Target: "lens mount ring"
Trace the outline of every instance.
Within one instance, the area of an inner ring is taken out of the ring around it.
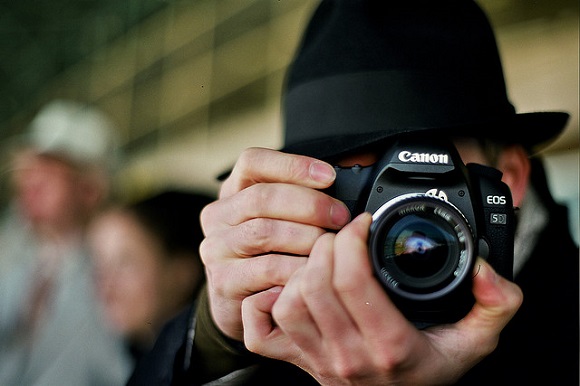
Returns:
[[[369,241],[370,254],[375,272],[382,284],[389,290],[401,297],[412,300],[434,300],[444,297],[452,292],[471,275],[476,255],[474,239],[471,228],[465,217],[455,205],[441,198],[423,193],[409,193],[394,198],[383,204],[373,213]]]

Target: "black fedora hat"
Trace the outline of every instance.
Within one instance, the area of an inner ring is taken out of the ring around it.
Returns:
[[[501,140],[510,143],[520,143],[533,151],[555,139],[563,130],[569,117],[566,112],[539,112],[517,113],[507,94],[501,62],[493,32],[485,14],[473,0],[411,0],[399,1],[377,0],[322,0],[309,23],[296,56],[287,74],[283,108],[285,139],[283,151],[326,159],[354,151],[404,133],[430,133],[479,137]]]

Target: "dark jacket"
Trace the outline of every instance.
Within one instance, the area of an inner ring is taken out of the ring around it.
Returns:
[[[548,222],[539,236],[535,247],[529,259],[514,280],[522,289],[525,298],[521,307],[502,333],[497,349],[470,372],[466,376],[460,384],[471,385],[526,385],[530,384],[579,386],[579,250],[569,232],[567,208],[556,203],[549,192],[543,167],[537,159],[532,161],[532,185],[549,214]]]

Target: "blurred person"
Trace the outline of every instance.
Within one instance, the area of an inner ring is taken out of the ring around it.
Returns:
[[[150,349],[163,325],[194,300],[204,281],[204,271],[199,255],[199,245],[203,237],[198,218],[203,207],[213,200],[208,196],[182,190],[166,190],[136,202],[124,205],[115,205],[99,214],[90,226],[88,239],[95,268],[97,290],[106,319],[113,329],[123,336],[134,360],[138,361],[142,354]]]
[[[565,112],[518,113],[509,100],[493,31],[486,17],[474,1],[457,0],[441,2],[414,0],[405,2],[322,0],[310,21],[289,73],[284,94],[285,143],[281,151],[255,148],[246,149],[221,187],[218,199],[201,212],[205,238],[200,249],[208,281],[192,318],[186,313],[173,320],[166,339],[184,338],[174,351],[154,350],[149,357],[150,366],[131,378],[129,385],[144,384],[143,378],[174,385],[222,385],[321,384],[325,385],[446,384],[489,385],[540,384],[578,385],[578,247],[570,236],[566,208],[555,203],[548,191],[541,161],[533,156],[561,133],[569,117]],[[499,169],[517,208],[513,272],[514,282],[503,277],[481,257],[474,266],[472,292],[476,302],[467,314],[455,322],[418,328],[397,309],[371,269],[368,242],[371,214],[363,213],[353,219],[346,205],[325,192],[338,179],[335,167],[361,169],[374,164],[389,147],[394,138],[406,137],[432,141],[452,140],[464,164],[477,163]]]
[[[113,385],[125,383],[130,366],[120,341],[105,325],[100,316],[92,287],[90,262],[85,239],[86,228],[91,218],[109,197],[112,167],[117,154],[114,127],[108,117],[96,109],[74,101],[56,100],[44,106],[32,120],[26,133],[9,145],[12,197],[0,227],[0,384],[7,385],[87,385]]]

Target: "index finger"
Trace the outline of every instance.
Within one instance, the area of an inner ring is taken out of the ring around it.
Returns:
[[[253,147],[245,150],[238,159],[230,175],[223,183],[220,192],[220,198],[228,197],[248,187],[257,183],[272,182],[291,183],[315,189],[321,189],[329,187],[333,182],[336,176],[334,168],[329,164],[311,157],[285,153],[270,149]]]

